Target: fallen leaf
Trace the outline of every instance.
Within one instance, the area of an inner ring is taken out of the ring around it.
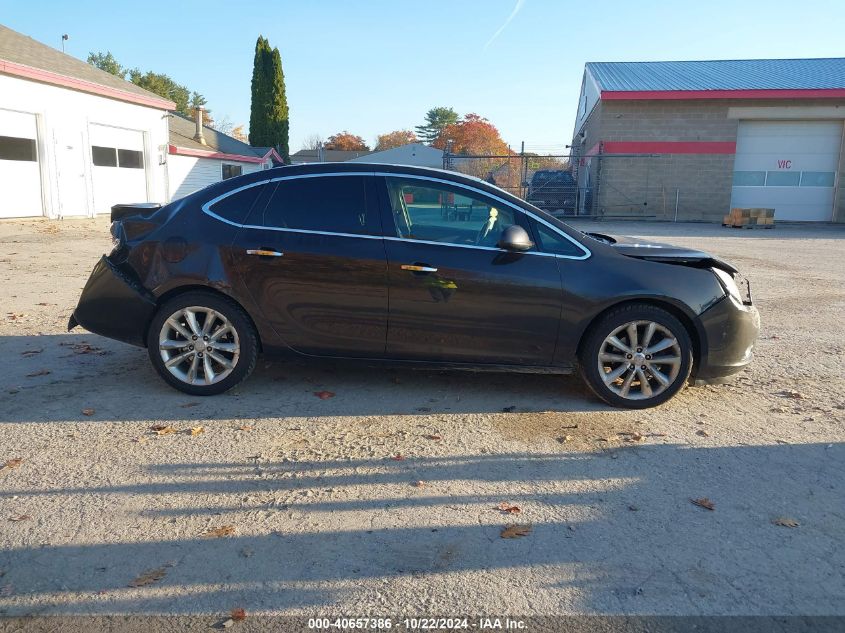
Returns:
[[[156,568],[147,570],[133,580],[127,585],[130,587],[141,587],[150,585],[162,579],[166,574],[167,565]]]
[[[26,356],[26,357],[35,355],[43,352],[43,348],[39,349],[33,350],[26,350],[21,353],[22,356]]]
[[[780,517],[773,520],[772,523],[775,525],[792,528],[798,527],[800,524],[797,520],[787,517]]]
[[[566,435],[564,436],[556,438],[559,443],[567,443],[571,442],[574,438],[570,435]]]
[[[397,454],[391,457],[391,459],[395,461],[401,461],[405,460],[405,459],[404,455],[400,454]]]
[[[246,611],[242,608],[234,608],[230,613],[231,619],[235,621],[243,621],[246,617]]]
[[[47,375],[51,373],[51,371],[47,369],[43,369],[36,371],[26,374],[26,377],[35,377],[40,376]]]
[[[438,441],[442,439],[442,437],[438,434],[431,434],[427,436],[427,439]]]
[[[253,426],[245,425],[238,428],[239,431],[249,432],[253,430],[254,428]]]
[[[150,429],[158,435],[164,435],[173,433],[177,432],[175,428],[169,425],[153,425]]]
[[[19,467],[24,460],[21,458],[13,458],[6,461],[2,467],[0,467],[0,470],[9,469],[13,469]]]
[[[45,306],[54,305],[58,305],[54,303],[44,302],[40,302],[36,305],[41,306]]]
[[[148,438],[144,436],[141,436],[137,437],[132,440],[133,442],[143,444],[148,442]]]
[[[198,406],[201,403],[197,402],[189,402],[180,405],[179,404],[180,408],[190,408]]]
[[[690,499],[691,503],[698,506],[712,511],[715,510],[715,505],[712,501],[705,497],[706,498]]]
[[[335,396],[335,393],[328,391],[318,391],[313,394],[322,400],[325,400],[331,398]]]
[[[508,525],[500,532],[500,537],[508,539],[517,538],[529,535],[532,529],[531,525]]]
[[[217,538],[234,535],[235,531],[235,527],[231,525],[226,525],[219,527],[210,529],[205,532],[201,536],[205,538]]]
[[[70,346],[72,351],[77,354],[90,354],[105,355],[107,352],[101,348],[93,346],[89,344],[85,343],[79,344],[73,344]]]
[[[28,514],[19,514],[21,515],[16,515],[9,517],[9,521],[16,522],[24,521],[33,519],[32,518],[32,516]]]
[[[696,432],[697,435],[700,436],[705,437],[709,437],[710,435],[708,432],[702,429]]]
[[[419,480],[411,483],[412,486],[420,488],[425,486],[426,485],[424,481]]]
[[[91,408],[85,408],[81,410],[82,414],[89,417],[94,415],[95,411],[95,409]]]
[[[230,618],[228,618],[219,625],[223,628],[229,628],[234,625],[234,620]]]
[[[781,392],[782,396],[792,399],[804,399],[804,395],[799,392],[794,390],[786,390]]]
[[[191,436],[196,436],[201,434],[205,432],[205,430],[203,426],[198,426],[196,427],[192,427],[189,432]]]
[[[15,321],[19,320],[22,318],[27,316],[26,314],[22,313],[13,313],[11,312],[6,314],[9,320]]]
[[[510,514],[521,514],[521,509],[517,506],[512,506],[506,502],[502,502],[495,508],[501,511]]]

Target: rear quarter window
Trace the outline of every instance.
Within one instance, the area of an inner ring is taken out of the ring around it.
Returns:
[[[209,206],[209,211],[225,220],[238,224],[245,224],[251,212],[255,209],[263,208],[266,204],[275,187],[275,183],[262,183],[230,194]]]

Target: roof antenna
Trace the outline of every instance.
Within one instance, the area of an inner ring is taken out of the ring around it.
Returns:
[[[65,50],[65,41],[69,40],[69,35],[67,34],[63,34],[61,38],[62,47],[62,51],[64,54]]]

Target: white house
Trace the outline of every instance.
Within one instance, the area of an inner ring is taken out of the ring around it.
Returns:
[[[57,218],[108,213],[112,204],[132,202],[166,202],[224,178],[264,168],[280,158],[272,148],[255,148],[208,128],[196,128],[194,122],[170,111],[176,108],[172,102],[19,33],[0,25],[0,218],[38,216]]]
[[[0,217],[45,216],[52,217],[87,216],[108,211],[111,205],[119,201],[161,201],[167,198],[168,111],[176,107],[173,103],[86,63],[0,25],[0,193]]]
[[[169,124],[168,172],[170,200],[179,198],[220,180],[265,169],[283,161],[274,148],[255,147],[201,124],[201,111],[197,110],[196,122],[177,113],[172,113]]]
[[[421,143],[411,143],[391,149],[370,153],[360,157],[349,159],[349,162],[360,162],[386,164],[408,165],[435,168],[443,168],[443,151]]]

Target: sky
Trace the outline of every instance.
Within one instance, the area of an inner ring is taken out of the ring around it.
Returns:
[[[845,54],[842,31],[845,20],[845,2],[838,0],[793,2],[745,0],[691,2],[524,0],[305,0],[139,2],[0,0],[0,23],[59,49],[62,34],[67,33],[66,52],[84,60],[90,51],[111,51],[122,65],[164,73],[206,97],[213,117],[248,125],[252,64],[256,37],[263,34],[282,55],[290,113],[290,149],[294,153],[310,135],[329,136],[344,129],[361,136],[372,146],[378,134],[420,125],[428,108],[447,105],[462,114],[473,112],[488,118],[515,150],[524,140],[527,150],[563,152],[570,141],[585,62],[810,57],[836,57]]]

